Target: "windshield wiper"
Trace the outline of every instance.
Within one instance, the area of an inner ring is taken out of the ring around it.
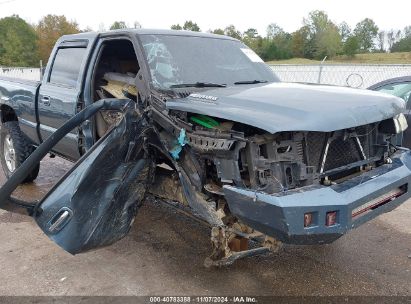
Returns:
[[[205,87],[226,87],[226,84],[211,83],[205,82],[197,82],[195,83],[184,83],[172,85],[171,84],[170,88],[177,88],[194,87],[202,88]]]
[[[251,84],[266,83],[269,81],[265,80],[247,80],[245,81],[238,81],[233,83],[236,85],[247,84]]]

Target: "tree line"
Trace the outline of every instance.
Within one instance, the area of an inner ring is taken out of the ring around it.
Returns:
[[[361,53],[378,52],[407,52],[411,51],[411,26],[407,26],[402,30],[380,30],[376,23],[372,19],[367,18],[357,23],[353,29],[345,22],[338,24],[334,23],[329,17],[326,12],[317,10],[309,13],[307,17],[303,19],[303,25],[297,30],[291,33],[287,32],[276,23],[269,24],[263,37],[255,28],[250,28],[243,32],[236,29],[234,25],[230,25],[223,29],[220,28],[207,31],[215,34],[226,35],[241,40],[258,54],[266,61],[296,58],[302,58],[322,60],[326,57],[330,59],[338,55],[344,55],[349,57],[353,57],[357,54]],[[182,30],[201,31],[198,25],[194,22],[190,20],[185,22],[182,26],[179,24],[172,25],[170,29]]]
[[[368,17],[357,23],[353,29],[345,22],[337,24],[330,19],[326,12],[317,10],[309,13],[307,17],[303,19],[303,25],[294,32],[288,33],[276,23],[269,24],[263,36],[254,27],[242,32],[233,25],[206,31],[211,33],[230,36],[242,41],[256,52],[264,61],[286,59],[295,57],[321,60],[326,56],[330,59],[338,55],[345,55],[353,58],[357,53],[380,52],[406,52],[411,51],[411,26],[407,26],[402,30],[380,30],[376,23]],[[45,65],[54,45],[58,38],[63,35],[91,31],[90,27],[82,30],[75,21],[68,20],[64,15],[48,15],[44,17],[36,24],[29,24],[17,15],[14,15],[0,19],[0,66],[38,66],[41,59]],[[189,20],[182,25],[178,24],[171,25],[171,29],[179,30],[202,31],[197,23]],[[123,21],[115,21],[109,28],[110,30],[126,28],[141,28],[141,24],[137,21],[131,26]],[[102,24],[98,30],[105,30]]]
[[[38,67],[41,60],[45,66],[56,41],[63,35],[92,31],[91,28],[80,29],[77,22],[68,20],[64,15],[48,15],[44,17],[36,24],[29,24],[17,15],[14,15],[0,19],[0,66]],[[129,27],[124,21],[116,21],[108,28],[111,30]],[[138,28],[141,27],[139,23],[135,22],[132,27]],[[105,30],[103,27],[99,30]]]

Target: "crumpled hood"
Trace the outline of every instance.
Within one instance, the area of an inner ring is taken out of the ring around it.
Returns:
[[[382,93],[366,90],[332,86],[299,84],[295,83],[272,83],[263,85],[240,85],[233,87],[214,89],[209,90],[183,98],[169,100],[166,105],[168,109],[186,111],[238,122],[257,127],[272,133],[284,131],[315,131],[328,132],[367,124],[393,117],[405,110],[405,101],[399,98]]]

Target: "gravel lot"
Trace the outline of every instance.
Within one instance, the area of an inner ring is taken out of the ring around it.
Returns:
[[[107,248],[75,256],[66,253],[47,238],[29,217],[0,211],[0,295],[295,295],[411,295],[411,200],[399,208],[364,225],[330,245],[316,246],[286,246],[280,253],[241,260],[230,267],[219,269],[205,269],[202,262],[209,253],[209,231],[198,223],[158,203],[148,202],[142,207],[130,233],[126,238]],[[28,198],[39,197],[72,165],[56,157],[43,161],[40,176],[36,183],[20,187],[16,192],[19,196]],[[0,183],[5,181],[1,172]]]

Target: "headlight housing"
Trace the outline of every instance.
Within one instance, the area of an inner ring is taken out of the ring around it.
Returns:
[[[393,119],[388,119],[381,122],[379,126],[379,131],[386,134],[396,134],[404,132],[408,127],[408,124],[405,115],[401,113],[391,118]]]
[[[397,133],[401,133],[405,131],[408,127],[408,124],[405,115],[402,113],[393,118],[395,124],[396,132]]]

